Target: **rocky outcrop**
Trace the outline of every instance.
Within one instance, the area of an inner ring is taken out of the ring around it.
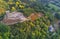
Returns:
[[[1,22],[7,25],[11,25],[15,24],[19,22],[30,21],[28,20],[35,21],[38,17],[42,17],[44,15],[41,13],[32,13],[30,16],[26,17],[22,14],[24,13],[19,12],[15,12],[17,11],[11,13],[8,11],[6,11],[6,15],[5,15],[3,20]]]
[[[15,24],[19,22],[23,22],[27,20],[27,18],[22,14],[24,13],[19,12],[15,12],[9,13],[11,12],[6,12],[6,14],[4,18],[1,22],[7,25],[10,25]]]

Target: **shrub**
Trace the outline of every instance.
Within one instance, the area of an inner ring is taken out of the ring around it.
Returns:
[[[5,9],[4,8],[0,8],[0,22],[4,17],[5,13]]]
[[[24,10],[23,8],[24,15],[29,16],[30,14],[35,12],[33,8],[25,8]]]
[[[43,18],[39,18],[33,22],[32,21],[28,21],[26,22],[20,23],[13,25],[12,24],[11,30],[11,34],[10,38],[11,38],[14,39],[12,38],[21,39],[45,39],[47,36],[48,26],[50,26],[45,23],[44,22],[42,19]],[[47,20],[48,20],[48,19],[47,18]],[[12,32],[12,30],[13,30],[13,31]],[[11,37],[12,36],[14,37]]]
[[[9,39],[10,31],[10,30],[9,26],[3,25],[5,24],[0,23],[0,38],[3,39]]]
[[[55,16],[57,19],[60,19],[60,13],[56,13]]]
[[[4,0],[0,0],[0,8],[4,8],[5,10],[8,9],[8,2],[7,4]]]

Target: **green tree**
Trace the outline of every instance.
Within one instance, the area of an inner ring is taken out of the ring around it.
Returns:
[[[10,31],[10,27],[5,25],[1,23],[0,24],[0,38],[3,39],[9,39]]]

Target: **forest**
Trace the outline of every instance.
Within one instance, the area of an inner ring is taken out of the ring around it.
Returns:
[[[46,1],[42,0],[43,1],[39,0],[0,0],[0,39],[60,39],[60,29],[59,31],[60,25],[60,7],[57,6],[52,3],[47,1],[47,0]]]

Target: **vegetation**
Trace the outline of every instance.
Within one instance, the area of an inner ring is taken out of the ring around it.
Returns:
[[[29,20],[29,21],[24,22],[15,24],[14,25],[10,25],[8,26],[2,23],[0,23],[0,39],[60,39],[60,32],[56,31],[57,32],[49,32],[48,30],[50,25],[54,23],[54,19],[58,19],[56,18],[60,19],[60,13],[56,13],[55,18],[53,15],[50,10],[51,9],[47,9],[45,6],[41,5],[41,3],[35,0],[0,0],[0,19],[1,21],[4,17],[6,11],[9,10],[11,12],[15,11],[22,12],[23,12],[23,13],[26,17],[31,16],[29,15],[36,12],[36,13],[40,12],[39,13],[43,12],[41,13],[45,15],[43,16],[38,18],[34,21]],[[48,5],[54,7],[54,10],[56,8],[55,12],[57,10],[56,6],[55,8],[54,5],[50,5],[52,4]],[[53,35],[51,34],[56,33]],[[33,18],[34,18],[34,17],[33,16]]]
[[[0,39],[9,39],[10,31],[10,27],[5,25],[1,23],[0,24]]]
[[[57,19],[60,19],[60,13],[56,13],[55,16]]]

